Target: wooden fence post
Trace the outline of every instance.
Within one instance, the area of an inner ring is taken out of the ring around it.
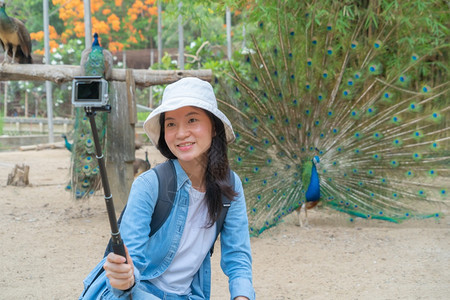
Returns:
[[[130,85],[124,82],[113,81],[110,87],[109,102],[111,106],[111,111],[108,116],[108,126],[106,142],[106,166],[108,177],[116,211],[120,212],[126,204],[131,186],[134,179],[133,168],[133,164],[135,157],[134,139],[135,135],[134,130],[134,124],[130,124],[130,108],[132,105],[127,104]],[[132,102],[134,102],[134,89],[132,92],[133,98]]]

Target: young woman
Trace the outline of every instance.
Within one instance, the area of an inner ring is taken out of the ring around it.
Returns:
[[[227,144],[233,142],[235,138],[229,119],[218,109],[216,100],[211,84],[196,78],[185,78],[167,86],[164,92],[161,105],[150,114],[144,124],[146,133],[162,154],[174,162],[177,179],[177,190],[172,211],[162,227],[149,239],[149,234],[151,230],[149,226],[158,194],[158,180],[154,171],[150,170],[138,177],[133,184],[126,209],[122,219],[120,230],[127,252],[127,264],[124,257],[110,253],[107,257],[104,266],[106,272],[108,288],[103,295],[105,299],[126,298],[131,294],[134,299],[210,299],[210,250],[216,238],[216,221],[222,207],[221,195],[233,200],[227,213],[220,236],[221,254],[221,266],[224,272],[229,278],[229,288],[231,299],[240,300],[256,298],[252,284],[252,262],[245,202],[241,180],[233,171],[234,190],[229,178],[230,172],[227,155]]]

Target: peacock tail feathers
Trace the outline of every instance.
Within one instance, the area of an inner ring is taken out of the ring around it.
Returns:
[[[447,75],[448,47],[448,29],[436,30],[426,27],[420,14],[410,12],[415,9],[433,10],[433,4],[427,3],[398,6],[383,2],[333,1],[278,1],[277,9],[263,3],[253,9],[253,14],[261,18],[254,22],[259,29],[252,34],[252,45],[247,52],[236,56],[226,76],[220,78],[218,96],[221,106],[230,118],[237,137],[236,142],[229,147],[232,166],[242,179],[248,208],[250,234],[256,235],[277,224],[304,202],[309,183],[305,178],[315,155],[321,158],[317,168],[320,184],[320,195],[323,205],[359,217],[381,219],[396,222],[411,218],[439,217],[442,207],[449,204],[450,160],[450,116],[449,83]]]
[[[77,108],[74,128],[71,159],[71,179],[66,189],[72,192],[73,196],[77,199],[92,196],[97,190],[101,188],[101,179],[96,155],[95,146],[89,120],[82,109]],[[96,116],[96,123],[100,142],[102,149],[104,149],[106,136],[107,114],[102,113]]]
[[[92,132],[89,120],[82,108],[75,108],[75,120],[73,138],[71,161],[71,179],[66,189],[72,192],[73,196],[77,199],[92,196],[96,190],[101,189],[101,180]],[[100,46],[97,33],[95,33],[92,47],[85,49],[82,54],[81,64],[83,75],[90,76],[101,76],[103,77],[111,75],[112,60],[112,56],[109,51],[105,50]],[[103,112],[96,113],[95,119],[100,143],[103,152],[105,148],[107,121],[107,113]]]

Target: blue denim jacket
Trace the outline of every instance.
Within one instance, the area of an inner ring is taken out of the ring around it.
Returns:
[[[134,264],[136,285],[130,291],[124,292],[111,287],[107,279],[107,286],[117,298],[125,298],[131,293],[136,295],[140,293],[139,289],[147,290],[145,286],[150,284],[148,280],[159,276],[167,269],[176,253],[178,248],[185,224],[189,203],[189,190],[191,186],[191,182],[177,160],[173,160],[177,176],[177,191],[172,210],[164,225],[149,239],[151,219],[158,193],[158,180],[155,172],[150,170],[140,175],[134,182],[131,189],[126,209],[122,219],[120,230],[124,243],[127,247]],[[229,208],[220,237],[221,245],[221,268],[229,278],[229,288],[232,300],[238,296],[245,296],[252,300],[256,297],[252,284],[252,261],[245,200],[241,181],[233,171],[235,183],[235,190],[238,194]],[[191,294],[188,299],[210,299],[211,275],[210,255],[207,254],[191,285]]]

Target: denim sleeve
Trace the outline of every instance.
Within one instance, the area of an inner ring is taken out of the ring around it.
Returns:
[[[135,284],[133,288],[128,291],[124,291],[112,288],[108,279],[107,282],[108,287],[117,298],[126,298],[130,293],[134,293],[138,288],[141,278],[141,274],[139,270],[144,270],[148,264],[146,258],[145,247],[149,238],[151,217],[155,206],[158,194],[158,181],[155,172],[152,170],[141,175],[133,182],[128,199],[127,206],[123,215],[120,227],[120,233],[125,245],[127,246],[129,253],[133,261],[134,266]]]
[[[229,287],[231,300],[238,296],[245,296],[251,300],[255,299],[255,292],[252,283],[252,261],[250,239],[248,228],[248,223],[245,199],[243,192],[242,182],[238,176],[234,173],[235,179],[235,190],[238,195],[232,202],[227,214],[221,234],[221,267],[225,274],[229,279]]]

